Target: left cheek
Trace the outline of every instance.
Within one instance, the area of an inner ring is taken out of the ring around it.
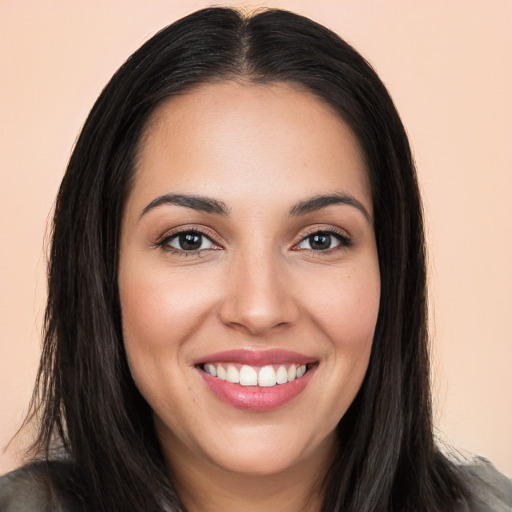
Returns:
[[[323,293],[317,293],[310,306],[314,309],[313,318],[327,341],[324,377],[327,413],[335,424],[341,419],[357,394],[367,370],[379,308],[380,292],[380,281],[378,272],[373,268],[368,269],[354,268],[341,272],[324,281],[323,286]]]
[[[315,287],[316,292],[311,298],[310,304],[313,316],[321,328],[336,347],[351,352],[365,349],[366,345],[372,341],[379,309],[380,291],[380,281],[378,271],[372,268],[363,272],[357,269],[348,269],[344,272],[330,275]]]

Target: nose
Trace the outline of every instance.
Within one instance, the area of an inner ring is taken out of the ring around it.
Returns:
[[[254,336],[261,336],[267,334],[276,329],[295,324],[299,316],[299,308],[297,303],[293,298],[293,280],[286,268],[286,263],[277,255],[258,253],[241,255],[233,261],[226,276],[227,282],[220,311],[220,319],[225,325]]]

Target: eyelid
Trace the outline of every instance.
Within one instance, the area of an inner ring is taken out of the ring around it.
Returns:
[[[221,243],[218,240],[219,237],[217,233],[206,226],[193,224],[191,225],[181,225],[166,231],[160,236],[158,238],[153,245],[156,247],[168,249],[169,251],[184,252],[194,254],[194,250],[188,251],[182,251],[179,249],[173,248],[167,245],[170,240],[184,233],[194,233],[199,234],[207,238],[216,246],[223,248]]]
[[[292,249],[297,251],[302,250],[310,250],[316,253],[328,253],[332,251],[338,250],[349,247],[352,243],[352,239],[347,232],[339,228],[332,226],[316,226],[309,228],[304,232],[300,233],[298,240],[293,243]],[[298,249],[297,246],[303,242],[306,238],[318,233],[323,233],[327,234],[332,235],[342,242],[341,243],[340,246],[322,251],[319,251],[311,249]]]

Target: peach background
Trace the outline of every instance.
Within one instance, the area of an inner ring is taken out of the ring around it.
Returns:
[[[512,0],[392,0],[284,1],[228,2],[232,5],[284,7],[307,15],[339,32],[371,61],[388,86],[406,125],[416,156],[427,215],[429,239],[436,416],[440,434],[450,445],[489,457],[503,471],[512,476],[512,228],[512,103],[511,99],[512,81]],[[25,412],[38,359],[40,329],[45,293],[43,241],[49,212],[76,135],[101,88],[127,56],[158,29],[209,2],[199,1],[118,0],[100,1],[0,0],[0,445],[4,446],[15,432]],[[23,438],[0,455],[0,474],[16,466]]]

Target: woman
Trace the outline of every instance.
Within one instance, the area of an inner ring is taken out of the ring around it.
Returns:
[[[428,376],[424,248],[420,200],[407,137],[386,89],[362,57],[330,31],[302,17],[283,11],[264,11],[249,18],[229,9],[206,9],[181,20],[155,35],[120,68],[96,102],[77,142],[57,199],[51,256],[45,344],[32,411],[42,417],[36,449],[45,459],[4,477],[0,493],[1,510],[136,510],[279,510],[373,511],[508,510],[510,485],[487,464],[457,466],[441,454],[433,439]]]

